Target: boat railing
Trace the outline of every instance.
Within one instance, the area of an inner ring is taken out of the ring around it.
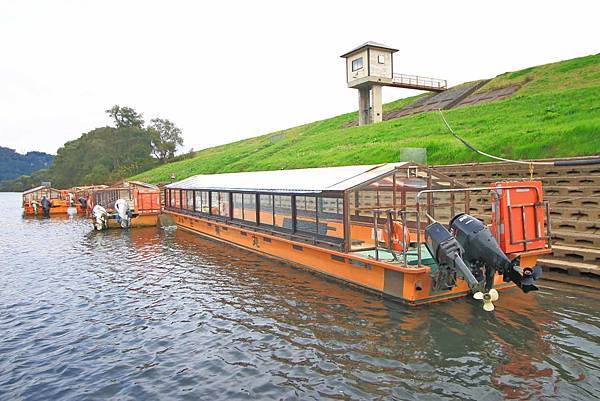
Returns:
[[[416,196],[416,203],[411,205],[397,205],[393,207],[382,207],[360,208],[362,212],[370,212],[372,216],[374,246],[368,249],[375,251],[375,259],[379,261],[379,251],[384,250],[396,256],[391,245],[391,240],[393,236],[393,228],[392,221],[398,221],[404,231],[402,237],[402,262],[404,267],[408,267],[407,254],[407,249],[414,246],[417,251],[417,266],[421,266],[422,262],[421,247],[425,242],[422,237],[423,221],[426,225],[437,221],[431,212],[437,207],[450,207],[452,211],[449,218],[453,217],[457,205],[464,205],[464,213],[469,214],[471,202],[471,193],[487,192],[491,195],[493,203],[493,210],[499,211],[501,191],[519,188],[533,189],[536,194],[536,202],[523,205],[509,205],[508,217],[510,244],[523,244],[527,251],[527,244],[542,240],[546,242],[547,247],[551,249],[551,237],[552,237],[549,202],[542,200],[540,188],[533,185],[523,185],[518,187],[501,185],[492,187],[459,188],[451,189],[429,189],[418,192]],[[525,233],[526,220],[524,208],[531,206],[540,206],[544,207],[545,229],[544,234],[539,223],[537,213],[533,213],[535,231],[535,236],[519,240],[515,240],[512,233],[511,208],[520,208],[522,217],[520,230]],[[386,225],[388,242],[387,247],[380,246],[381,241],[379,237],[382,213],[386,216]],[[463,193],[463,200],[456,200],[453,195],[450,202],[436,203],[434,198],[435,194],[449,194],[454,195]],[[496,239],[499,243],[502,230],[500,226],[500,219],[496,219],[496,225],[495,229]],[[409,236],[409,229],[413,222],[416,236],[416,243],[411,243]]]

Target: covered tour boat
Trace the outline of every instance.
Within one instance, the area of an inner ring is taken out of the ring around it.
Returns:
[[[95,190],[92,195],[89,207],[92,211],[91,217],[94,226],[96,230],[102,230],[112,228],[122,228],[156,226],[161,212],[161,208],[160,189],[156,186],[138,181],[128,181],[119,185]]]
[[[429,168],[412,163],[385,164],[205,175],[198,175],[167,185],[165,189],[165,212],[172,216],[178,227],[251,250],[296,266],[310,269],[414,305],[439,301],[471,294],[484,301],[485,310],[492,310],[499,289],[517,286],[526,292],[537,289],[532,282],[540,276],[541,270],[536,264],[538,255],[550,252],[550,238],[548,206],[544,201],[540,181],[502,182],[487,187],[467,188],[448,177]],[[492,212],[472,214],[486,209]]]
[[[71,206],[71,201],[65,191],[58,190],[46,185],[42,185],[23,192],[22,197],[22,202],[23,212],[25,216],[44,216],[48,217],[52,215],[67,215]]]

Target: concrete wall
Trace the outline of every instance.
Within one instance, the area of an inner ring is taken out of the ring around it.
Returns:
[[[370,49],[370,76],[388,78],[392,78],[392,52],[386,51],[375,49]],[[378,59],[380,55],[384,57],[384,63],[380,64]]]
[[[368,68],[367,49],[363,49],[365,50],[356,53],[350,56],[346,59],[347,67],[346,65],[347,71],[347,76],[349,85],[352,81],[366,77],[368,72]],[[361,57],[363,58],[363,68],[356,71],[352,71],[352,61],[357,59]]]

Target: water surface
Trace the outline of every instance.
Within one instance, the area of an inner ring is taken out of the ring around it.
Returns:
[[[319,400],[503,400],[581,400],[600,399],[600,296],[549,287],[535,294],[502,293],[495,313],[482,312],[480,304],[464,299],[417,307],[403,306],[310,273],[178,230],[151,228],[95,233],[86,219],[22,219],[18,194],[0,194],[0,400],[94,400],[98,399],[139,400]]]

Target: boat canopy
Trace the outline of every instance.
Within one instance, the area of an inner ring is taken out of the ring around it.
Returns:
[[[388,163],[384,164],[347,166],[266,171],[216,174],[206,175],[196,175],[180,181],[169,184],[166,188],[187,189],[202,189],[209,190],[271,193],[308,193],[315,194],[333,191],[345,191],[372,179],[392,172],[397,168],[411,164],[409,163]]]
[[[23,195],[25,195],[36,192],[44,190],[51,191],[59,192],[61,191],[45,186],[40,186],[29,189],[23,192]]]
[[[38,201],[44,196],[50,199],[61,199],[61,191],[47,186],[37,186],[39,187],[32,188],[23,192],[22,195],[24,201],[29,202],[34,201],[34,200]]]
[[[385,226],[387,212],[401,213],[407,226],[418,227],[424,224],[416,216],[417,193],[427,189],[449,189],[459,185],[452,179],[427,167],[408,162],[382,164],[220,174],[198,175],[167,185],[164,192],[165,208],[170,211],[224,221],[271,232],[278,232],[299,240],[306,240],[311,243],[336,246],[346,250],[373,249],[378,237],[372,232],[374,221],[379,228]],[[451,202],[442,206],[439,202],[434,206],[432,197],[427,196],[426,211],[432,216],[446,208],[449,214],[453,215],[456,197],[449,195]]]

